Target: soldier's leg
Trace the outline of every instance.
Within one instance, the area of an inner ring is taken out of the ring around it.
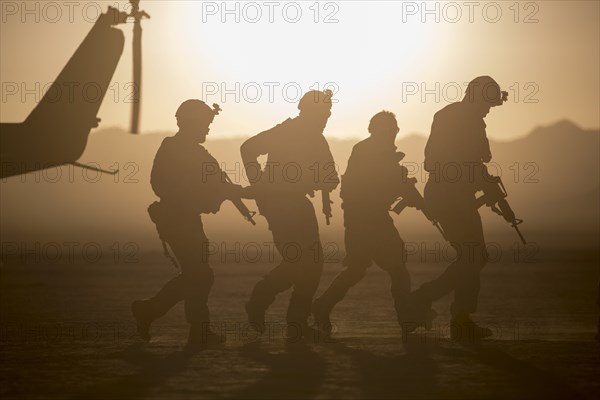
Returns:
[[[380,227],[382,234],[373,251],[373,259],[377,265],[383,269],[389,274],[391,282],[390,290],[398,317],[400,324],[404,321],[407,313],[406,306],[411,284],[410,276],[406,268],[406,253],[404,241],[400,237],[392,222],[391,226]]]
[[[313,237],[315,232],[318,240],[318,228],[312,204],[305,196],[299,196],[298,198],[288,199],[275,205],[271,204],[271,208],[263,209],[273,235],[273,240],[276,248],[283,259],[281,263],[264,277],[254,288],[251,298],[246,306],[260,310],[266,310],[275,299],[277,294],[292,287],[299,277],[306,258],[310,258],[310,251],[305,243]]]
[[[181,273],[167,282],[156,295],[148,299],[134,301],[131,305],[131,310],[135,319],[138,333],[143,340],[150,341],[150,328],[152,323],[158,318],[165,314],[175,305],[183,299],[183,292],[184,280]]]
[[[347,293],[349,289],[355,285],[364,278],[366,271],[372,262],[371,255],[369,234],[365,235],[364,231],[359,227],[346,227],[345,232],[345,240],[346,256],[343,262],[346,268],[337,275],[326,291],[313,302],[313,311],[315,314],[315,319],[323,319],[324,324],[328,324],[328,317],[335,305],[343,299]]]
[[[322,246],[320,241],[317,220],[313,205],[308,198],[304,197],[294,204],[295,212],[293,220],[294,224],[288,232],[287,237],[297,245],[300,251],[295,262],[295,268],[294,285],[289,304],[286,318],[288,325],[288,338],[307,336],[309,330],[307,320],[310,314],[313,297],[318,287],[323,268],[324,258]]]
[[[273,236],[273,240],[275,247],[282,258],[282,262],[267,274],[254,286],[249,300],[246,304],[246,309],[251,323],[256,324],[259,329],[263,328],[264,313],[269,306],[273,303],[278,293],[288,289],[292,286],[294,281],[293,256],[290,252],[290,245],[288,242],[293,241],[287,231],[294,225],[290,222],[295,211],[285,209],[285,204],[275,203],[271,202],[267,203],[257,201],[262,215],[266,218]]]
[[[323,294],[312,303],[312,311],[316,327],[321,331],[327,335],[331,334],[333,327],[330,318],[330,314],[337,303],[339,303],[346,295],[350,288],[354,286],[364,278],[368,267],[363,265],[349,264],[343,271],[338,274],[330,285]]]
[[[403,331],[408,333],[422,325],[427,326],[435,315],[431,308],[432,302],[448,294],[454,290],[462,274],[461,270],[465,268],[462,264],[460,258],[458,258],[446,268],[442,274],[435,279],[422,285],[408,296],[407,300],[408,316],[405,323],[402,323]],[[461,254],[461,248],[464,241],[463,219],[456,207],[452,207],[451,211],[447,208],[441,208],[437,214],[437,217],[445,232],[448,239],[457,250],[457,254]]]
[[[155,295],[148,299],[140,302],[144,303],[138,306],[140,311],[144,317],[153,321],[154,320],[163,316],[174,306],[178,303],[183,300],[184,281],[185,280],[180,272],[179,274],[167,282]]]
[[[144,301],[144,313],[153,320],[162,316],[180,301],[185,300],[186,317],[189,322],[196,320],[209,321],[208,309],[206,305],[209,293],[214,281],[214,274],[207,261],[206,250],[206,239],[202,237],[196,240],[180,240],[174,239],[169,242],[171,248],[181,268],[180,274],[168,281],[159,292],[149,299]]]
[[[313,303],[313,309],[323,313],[329,314],[333,309],[337,303],[341,301],[346,295],[349,289],[354,286],[363,279],[366,273],[367,267],[363,266],[352,266],[352,264],[348,266],[336,276],[330,285]]]
[[[454,218],[440,218],[440,222],[457,254],[456,258],[437,279],[422,285],[419,291],[426,293],[427,297],[433,301],[438,299],[455,290],[455,301],[452,308],[454,313],[470,313],[475,310],[479,288],[479,278],[480,272],[487,260],[481,220],[476,209],[470,213],[460,212],[460,219]]]
[[[279,225],[270,224],[270,228],[273,232],[274,242],[278,251],[283,258],[281,263],[262,278],[254,287],[249,300],[245,306],[248,317],[248,321],[253,328],[262,333],[265,329],[265,312],[274,301],[277,294],[290,288],[295,281],[296,277],[297,263],[294,262],[287,250],[289,249],[288,242],[285,241],[286,235],[280,229]]]
[[[478,292],[479,272],[487,259],[482,249],[485,250],[485,244],[481,245],[483,238],[480,216],[476,210],[460,210],[454,213],[439,216],[440,222],[450,242],[455,249],[457,254],[456,258],[439,277],[421,286],[416,294],[421,295],[429,300],[434,301],[446,295],[461,286],[459,298],[464,295],[473,298]]]
[[[188,323],[193,324],[203,323],[208,324],[209,320],[209,312],[207,304],[209,294],[214,282],[214,273],[208,262],[208,240],[201,229],[201,224],[193,233],[189,232],[190,236],[184,237],[170,245],[179,263],[182,270],[184,304],[186,317]]]
[[[312,267],[303,271],[301,276],[295,284],[290,300],[286,317],[287,329],[287,337],[292,340],[304,337],[309,338],[312,331],[308,324],[308,318],[310,314],[313,297],[318,287],[322,271],[322,265]]]
[[[307,320],[310,314],[313,297],[318,287],[323,269],[323,251],[320,243],[318,240],[307,246],[303,246],[303,255],[295,267],[296,271],[294,282],[287,313],[286,320],[288,324],[296,324],[302,327],[307,326]]]
[[[279,265],[274,268],[259,281],[254,287],[252,293],[246,307],[259,310],[264,312],[275,300],[277,294],[288,289],[293,285],[295,278],[295,265],[285,260],[283,260]]]
[[[145,341],[150,339],[149,330],[153,321],[165,314],[180,301],[185,300],[186,319],[190,323],[208,323],[209,317],[207,302],[208,295],[213,282],[213,275],[212,270],[208,264],[205,253],[207,249],[205,237],[200,224],[195,227],[182,224],[182,233],[172,233],[168,237],[168,242],[176,258],[181,269],[180,274],[168,281],[156,295],[146,300],[132,302],[132,311],[136,321],[138,332]]]
[[[450,240],[457,251],[457,258],[438,279],[422,285],[420,289],[415,294],[424,294],[429,301],[435,300],[454,290],[455,298],[451,308],[452,319],[451,324],[451,339],[465,341],[474,341],[491,336],[492,332],[487,328],[479,326],[470,319],[470,314],[476,310],[480,284],[480,272],[487,261],[487,255],[480,216],[476,210],[462,210],[451,218],[440,218],[440,222]]]
[[[461,255],[461,267],[455,284],[454,297],[454,301],[451,307],[451,312],[453,316],[461,316],[468,317],[468,315],[476,311],[478,298],[480,287],[480,272],[487,262],[488,258],[484,237],[481,219],[477,211],[474,211],[464,222],[464,228],[468,235],[464,239],[465,245]]]
[[[470,319],[470,314],[476,311],[480,285],[480,272],[486,263],[488,258],[480,218],[477,212],[466,220],[466,227],[470,233],[468,238],[470,245],[469,249],[464,249],[461,259],[462,268],[455,284],[455,292],[454,301],[451,306],[451,312],[452,316],[451,325],[451,338],[454,340],[473,342],[491,336],[492,332],[489,328],[480,326]]]
[[[201,223],[195,227],[193,235],[187,236],[171,246],[182,270],[184,306],[186,319],[190,326],[187,349],[194,351],[203,347],[210,343],[224,343],[224,337],[214,334],[210,327],[210,315],[207,303],[210,291],[214,282],[214,273],[208,262],[208,240],[201,229]]]

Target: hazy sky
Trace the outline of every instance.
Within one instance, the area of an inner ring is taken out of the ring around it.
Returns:
[[[428,133],[434,111],[461,97],[466,82],[478,75],[492,75],[509,94],[509,102],[488,115],[488,135],[499,140],[523,135],[534,127],[568,117],[584,127],[599,127],[600,11],[598,1],[490,2],[385,2],[367,1],[337,2],[227,2],[171,1],[142,0],[141,5],[153,18],[143,22],[144,74],[141,127],[144,132],[175,130],[174,112],[179,104],[189,97],[220,103],[224,111],[214,122],[211,134],[222,136],[251,135],[295,114],[298,92],[328,86],[336,92],[334,110],[327,131],[332,136],[365,136],[369,118],[383,108],[397,113],[402,133]],[[127,1],[27,2],[2,0],[1,49],[2,106],[0,115],[2,122],[21,122],[36,104],[36,95],[21,90],[26,89],[41,96],[42,88],[54,79],[92,26],[99,10],[111,5],[126,9]],[[130,105],[126,102],[131,74],[131,24],[121,26],[126,35],[126,47],[101,110],[102,126],[129,126]],[[15,83],[21,88],[17,94],[8,94],[6,89]]]

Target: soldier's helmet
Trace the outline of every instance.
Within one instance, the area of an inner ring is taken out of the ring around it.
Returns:
[[[327,89],[323,91],[312,90],[304,94],[298,104],[298,109],[302,111],[309,111],[307,112],[316,111],[331,110],[332,106],[332,100],[333,92]]]
[[[495,80],[488,76],[479,76],[470,82],[467,87],[464,100],[473,103],[486,103],[493,107],[501,105],[507,100],[508,94],[506,91],[502,91]]]
[[[183,102],[177,110],[175,115],[178,121],[178,122],[185,121],[204,121],[210,123],[213,121],[215,115],[219,114],[221,110],[218,104],[213,104],[213,108],[211,108],[203,101],[196,99],[191,99]]]

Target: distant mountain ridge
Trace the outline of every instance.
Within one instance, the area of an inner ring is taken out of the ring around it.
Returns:
[[[114,177],[106,175],[97,176],[71,167],[63,167],[60,178],[56,179],[57,171],[50,170],[37,176],[33,174],[11,178],[0,184],[1,241],[96,240],[118,240],[148,243],[151,248],[158,247],[153,226],[146,215],[146,208],[155,198],[149,184],[149,176],[155,152],[166,134],[131,135],[119,129],[98,129],[91,134],[88,146],[80,161],[109,169],[120,168],[119,174]],[[597,236],[599,231],[600,131],[583,129],[568,120],[562,120],[550,125],[537,127],[527,136],[508,142],[491,141],[494,171],[500,172],[509,194],[509,200],[519,217],[525,219],[524,232],[578,232]],[[250,227],[230,204],[224,204],[221,213],[204,217],[207,230],[212,240],[269,240],[269,233],[261,216],[257,227]],[[234,181],[245,183],[239,150],[244,138],[218,139],[218,133],[208,137],[206,147],[226,168]],[[418,179],[421,191],[426,177],[421,168],[426,136],[413,134],[397,140],[398,149],[406,153],[404,162]],[[395,219],[400,229],[407,236],[420,232],[425,235],[437,234],[428,222],[416,211],[408,210]],[[334,204],[332,226],[322,226],[323,239],[343,242],[342,215],[337,190],[332,197]],[[343,173],[352,147],[359,139],[335,139],[328,139],[339,170]],[[481,211],[488,231],[512,235],[510,227],[500,218],[486,210]],[[321,223],[320,206],[315,198],[316,209]],[[248,201],[249,208],[256,209],[252,201]]]

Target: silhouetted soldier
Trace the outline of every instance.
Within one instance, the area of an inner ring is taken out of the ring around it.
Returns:
[[[406,301],[410,290],[410,278],[405,265],[405,247],[389,213],[391,205],[400,197],[418,201],[408,194],[409,190],[408,169],[398,164],[405,154],[396,151],[395,139],[399,130],[394,113],[382,111],[371,118],[368,130],[372,136],[354,145],[345,174],[342,177],[341,192],[344,214],[346,256],[343,263],[346,267],[335,279],[329,287],[313,304],[313,313],[317,327],[327,334],[331,333],[330,313],[336,304],[343,299],[349,289],[362,280],[373,261],[390,275],[391,282],[391,292],[400,325],[412,318],[408,313]]]
[[[480,272],[488,260],[481,220],[475,200],[475,193],[482,188],[482,183],[487,175],[485,163],[490,161],[492,157],[486,133],[484,118],[489,112],[491,107],[501,105],[506,99],[507,93],[501,91],[499,85],[489,76],[481,76],[470,82],[463,100],[446,106],[435,114],[430,135],[425,150],[425,169],[430,173],[424,192],[426,205],[442,226],[448,239],[457,252],[456,260],[436,279],[421,286],[411,297],[417,307],[429,309],[432,302],[453,291],[451,335],[453,339],[480,339],[491,335],[491,330],[478,326],[470,318],[470,314],[476,311],[480,282]]]
[[[313,196],[315,190],[329,192],[336,188],[339,182],[333,158],[323,132],[331,112],[331,91],[309,91],[301,99],[298,106],[300,113],[298,117],[286,120],[280,124],[247,140],[241,147],[241,154],[260,213],[265,216],[273,235],[274,245],[284,260],[256,284],[246,307],[250,324],[262,333],[264,329],[264,313],[279,293],[293,287],[286,318],[288,325],[288,338],[308,337],[309,329],[307,323],[313,296],[318,286],[323,267],[323,251],[320,241],[317,220],[313,206],[307,195]],[[269,155],[263,171],[256,158],[262,155]]]
[[[133,302],[132,309],[140,336],[146,340],[150,339],[149,330],[152,322],[163,315],[180,301],[184,301],[186,319],[190,325],[188,348],[194,349],[200,346],[224,339],[211,332],[209,325],[209,310],[207,306],[208,295],[213,284],[213,272],[208,261],[208,240],[205,234],[200,213],[216,213],[225,199],[240,198],[241,187],[224,181],[217,162],[200,143],[204,143],[213,119],[220,110],[217,104],[214,110],[200,100],[186,100],[178,109],[176,115],[179,132],[175,135],[164,139],[155,157],[151,175],[152,188],[161,201],[152,204],[148,210],[168,254],[165,243],[169,245],[182,272],[172,279],[152,298]]]

